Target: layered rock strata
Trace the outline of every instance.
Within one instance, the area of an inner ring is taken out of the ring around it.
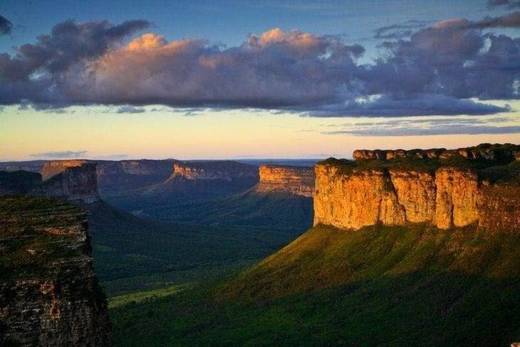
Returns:
[[[71,201],[77,201],[85,203],[92,203],[97,201],[100,199],[98,194],[97,181],[96,164],[90,163],[86,163],[79,166],[72,166],[44,181],[42,185],[34,190],[33,194],[60,198]]]
[[[86,163],[79,166],[71,166],[43,181],[41,175],[37,173],[22,171],[16,171],[10,172],[0,171],[0,196],[11,195],[26,195],[54,197],[70,201],[85,203],[93,203],[100,199],[98,193],[97,182],[96,165],[91,163]]]
[[[36,197],[1,197],[0,205],[0,346],[109,346],[111,341],[111,332],[106,301],[101,291],[92,267],[91,249],[88,236],[86,216],[80,209],[63,202]]]
[[[487,179],[479,177],[479,170],[463,166],[439,166],[431,170],[394,167],[359,167],[355,165],[346,166],[336,163],[324,162],[315,166],[316,180],[316,187],[314,199],[314,224],[326,224],[348,229],[359,229],[365,226],[380,224],[387,225],[405,225],[409,223],[426,223],[442,229],[475,225],[488,230],[499,230],[520,231],[520,186],[518,181],[490,183]],[[508,170],[499,166],[498,170]]]
[[[437,148],[422,150],[423,149],[405,150],[401,149],[393,150],[355,150],[352,157],[356,160],[388,160],[409,158],[422,159],[443,159],[462,158],[472,160],[481,160],[504,161],[508,162],[512,160],[520,160],[520,145],[506,144],[483,144],[473,147],[454,149]]]
[[[311,168],[274,165],[261,165],[259,168],[259,175],[260,181],[256,188],[256,191],[261,193],[278,192],[283,192],[306,197],[312,197],[314,192],[314,170]]]

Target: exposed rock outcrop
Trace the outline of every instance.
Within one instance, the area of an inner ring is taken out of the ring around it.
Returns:
[[[5,172],[7,171],[0,171],[0,196],[7,195],[28,195],[54,197],[70,201],[85,203],[92,203],[99,200],[97,185],[96,165],[92,163],[86,163],[79,166],[70,166],[63,169],[60,173],[54,174],[48,179],[42,182],[41,175],[37,173],[21,171]]]
[[[421,159],[445,159],[460,158],[472,160],[486,160],[503,161],[508,162],[512,160],[519,160],[520,156],[520,145],[506,144],[483,144],[473,147],[454,149],[450,150],[443,148],[436,148],[423,150],[421,149],[405,150],[401,149],[393,150],[355,150],[352,157],[356,160],[388,160],[408,158]]]
[[[90,163],[85,163],[80,166],[71,166],[59,173],[44,181],[42,185],[33,191],[33,194],[60,198],[71,201],[77,201],[85,203],[92,203],[99,200],[97,185],[97,181],[96,164]]]
[[[408,223],[427,223],[442,229],[475,225],[490,230],[520,230],[520,185],[516,183],[499,182],[491,183],[479,176],[481,167],[456,166],[439,164],[426,169],[417,162],[408,163],[406,167],[383,165],[360,166],[352,162],[347,164],[333,161],[320,163],[315,167],[316,177],[316,187],[314,201],[314,224],[328,224],[341,228],[358,229],[364,226],[379,224],[388,225],[404,225]],[[516,160],[509,144],[504,151],[495,144],[492,153],[486,160],[497,160],[501,164]],[[358,155],[385,158],[381,162],[390,160],[387,155],[390,151],[374,151],[371,155],[357,150]],[[475,160],[472,154],[466,160]],[[508,170],[499,166],[497,170]],[[473,148],[467,151],[473,154]],[[459,149],[457,153],[465,151]],[[424,160],[429,160],[427,155]],[[417,168],[412,168],[415,163]]]
[[[46,162],[43,166],[40,172],[43,180],[47,180],[56,175],[61,173],[70,168],[79,167],[87,163],[87,160],[77,159],[72,160],[55,160]]]
[[[261,165],[259,169],[259,175],[260,181],[256,188],[257,192],[265,193],[272,192],[283,192],[306,197],[312,197],[314,190],[314,170],[310,168],[274,165]]]
[[[92,265],[91,249],[87,229],[86,215],[78,208],[56,200],[34,197],[1,197],[0,202],[0,256],[2,260],[0,264],[0,346],[109,346],[111,341],[110,326],[105,298],[99,287]]]
[[[170,178],[180,178],[188,180],[218,180],[231,181],[235,179],[248,178],[258,179],[258,174],[257,170],[254,166],[233,161],[188,161],[184,162],[175,162],[173,165],[173,171]]]

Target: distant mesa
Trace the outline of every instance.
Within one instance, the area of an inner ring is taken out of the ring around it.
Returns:
[[[259,168],[259,175],[260,181],[255,190],[260,193],[281,192],[288,193],[305,197],[312,197],[314,192],[314,168],[274,165],[261,165]]]
[[[173,171],[170,179],[176,179],[180,178],[188,180],[218,180],[231,181],[237,179],[247,178],[258,179],[258,174],[256,169],[254,166],[233,161],[188,161],[182,162],[180,161],[173,164]]]
[[[60,160],[46,161],[41,170],[42,179],[45,181],[56,175],[61,173],[70,168],[80,167],[88,161],[79,159],[72,160]]]
[[[47,179],[42,181],[42,174],[23,171],[0,171],[0,195],[24,195],[54,197],[66,200],[90,204],[100,200],[97,185],[96,163],[82,163],[79,161],[68,161],[64,163],[44,165],[44,174]]]

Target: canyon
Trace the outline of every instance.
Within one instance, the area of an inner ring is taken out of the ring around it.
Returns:
[[[316,189],[314,203],[314,224],[324,224],[347,229],[359,229],[363,227],[377,224],[388,225],[405,225],[409,223],[425,223],[443,229],[473,225],[492,231],[505,230],[512,231],[520,229],[520,211],[517,207],[520,203],[520,185],[514,179],[496,179],[492,174],[498,171],[503,175],[512,171],[518,173],[520,146],[508,145],[483,145],[475,147],[448,151],[443,149],[419,150],[375,151],[361,150],[355,151],[353,156],[357,161],[351,162],[330,159],[315,166],[316,180]]]
[[[259,193],[279,192],[292,194],[300,196],[312,198],[314,191],[314,170],[311,168],[275,165],[261,165],[259,168],[259,182],[255,190]]]
[[[93,262],[87,224],[86,214],[79,208],[62,201],[40,197],[0,197],[0,266],[1,270],[0,293],[0,346],[109,346],[111,342],[111,326],[109,321],[106,301],[93,270]]]

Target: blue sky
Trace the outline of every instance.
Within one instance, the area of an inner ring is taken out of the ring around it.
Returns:
[[[276,1],[272,0],[172,1],[81,1],[65,0],[39,1],[3,0],[0,4],[0,160],[32,159],[43,153],[81,154],[88,157],[169,157],[200,158],[349,156],[354,148],[460,146],[488,142],[520,142],[519,100],[520,96],[520,1],[511,0],[494,7],[496,0],[422,1]]]

